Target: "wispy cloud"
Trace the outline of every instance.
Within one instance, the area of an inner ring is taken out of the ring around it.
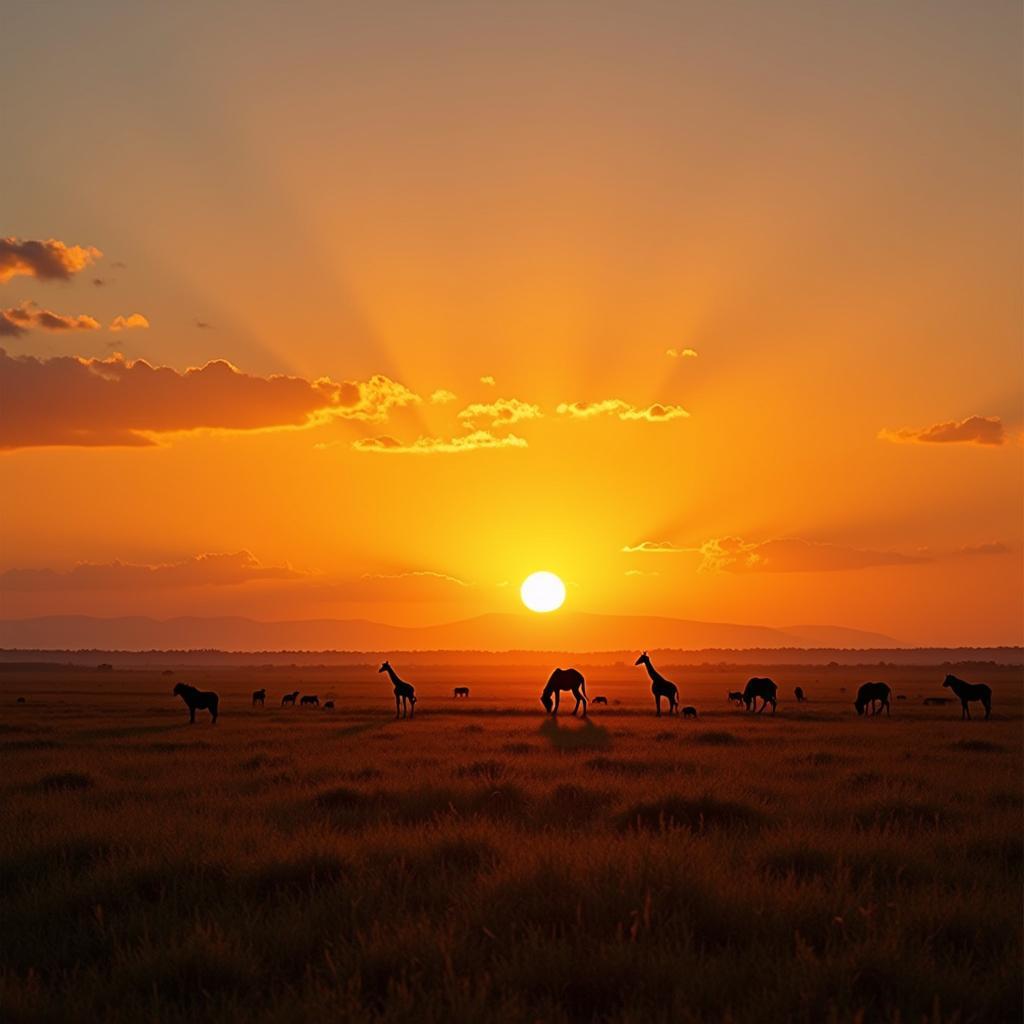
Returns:
[[[437,389],[430,394],[429,401],[434,404],[447,404],[456,400],[456,394],[446,389]]]
[[[971,416],[959,421],[949,421],[918,429],[906,428],[895,430],[884,428],[878,434],[879,439],[900,443],[954,443],[990,446],[999,446],[1005,442],[1006,434],[1000,417]]]
[[[635,545],[626,545],[620,550],[624,553],[668,553],[692,551],[692,548],[686,548],[678,546],[668,541],[643,541]]]
[[[539,406],[513,398],[507,399],[502,398],[489,403],[473,403],[458,413],[458,418],[472,426],[478,420],[490,421],[491,426],[507,426],[521,421],[539,418],[543,415]]]
[[[361,578],[368,580],[391,580],[422,579],[433,580],[458,586],[464,588],[468,588],[472,585],[463,580],[445,573],[428,570],[412,570],[398,573],[364,573]]]
[[[401,454],[452,454],[480,450],[510,448],[524,448],[528,446],[526,440],[511,434],[499,437],[483,430],[478,430],[469,434],[448,439],[429,437],[421,437],[410,443],[404,443],[389,435],[361,439],[353,442],[352,447],[359,451]]]
[[[42,569],[8,569],[0,574],[0,591],[16,592],[94,590],[145,590],[172,587],[218,586],[242,584],[257,580],[292,580],[305,578],[308,574],[300,572],[288,566],[266,566],[259,562],[250,552],[243,550],[238,552],[201,554],[175,562],[156,564],[134,564],[117,561],[108,563],[80,563],[68,570]]]
[[[666,350],[666,356],[673,359],[686,358],[696,358],[698,355],[697,351],[692,348],[670,348]]]
[[[589,419],[601,416],[613,416],[623,421],[665,422],[681,418],[688,418],[690,414],[681,406],[656,403],[646,407],[636,407],[621,399],[608,399],[596,402],[584,402],[562,403],[557,406],[556,413],[575,419]]]
[[[479,378],[480,382],[485,385],[490,386],[495,386],[496,380],[494,376],[490,375],[484,375]]]
[[[0,284],[20,275],[33,277],[43,280],[67,280],[103,256],[96,247],[71,245],[55,239],[41,240],[24,240],[14,237],[0,238]]]
[[[70,316],[57,313],[41,308],[31,301],[25,301],[16,306],[0,310],[0,336],[16,337],[36,329],[51,331],[70,331],[95,330],[100,327],[99,321],[90,316],[84,315]]]
[[[147,329],[151,326],[149,320],[143,315],[139,313],[134,313],[127,316],[119,315],[114,317],[109,326],[109,330],[113,332],[118,332],[123,330],[140,329]]]
[[[752,543],[736,536],[708,540],[695,549],[702,557],[700,571],[746,573],[751,572],[813,572],[854,570],[882,566],[906,565],[924,562],[930,559],[896,552],[862,549],[850,546],[812,541],[799,538],[781,538]]]

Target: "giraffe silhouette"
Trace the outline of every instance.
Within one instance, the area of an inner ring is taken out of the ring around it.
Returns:
[[[652,681],[651,691],[655,699],[657,716],[662,716],[661,703],[662,697],[667,698],[669,706],[669,715],[678,712],[678,689],[676,685],[659,674],[653,666],[649,654],[645,651],[636,659],[635,666],[644,665]]]
[[[414,687],[410,684],[400,679],[392,667],[389,661],[384,661],[380,668],[378,673],[387,673],[393,683],[396,705],[396,719],[400,717],[412,717],[414,713],[414,706],[416,702]]]

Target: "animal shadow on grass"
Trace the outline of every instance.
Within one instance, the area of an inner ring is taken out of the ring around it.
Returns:
[[[722,730],[709,730],[695,734],[691,741],[698,744],[713,746],[719,746],[738,745],[744,741],[732,733]]]
[[[674,829],[685,829],[699,833],[715,828],[756,831],[764,824],[764,815],[757,809],[746,804],[724,800],[708,795],[695,798],[672,796],[658,800],[636,804],[619,816],[618,825],[620,831],[662,831]]]
[[[542,736],[548,739],[555,749],[565,751],[605,750],[611,748],[612,740],[608,730],[604,727],[595,725],[586,719],[576,726],[562,726],[555,716],[546,719],[542,724],[539,731]]]
[[[56,792],[79,791],[93,788],[95,783],[92,777],[84,773],[70,771],[50,774],[42,778],[38,784],[38,788],[45,792]]]

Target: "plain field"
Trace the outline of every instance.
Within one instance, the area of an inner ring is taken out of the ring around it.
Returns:
[[[584,721],[544,717],[538,698],[547,674],[533,669],[404,669],[397,655],[394,667],[418,687],[416,719],[396,722],[390,687],[372,664],[364,668],[164,671],[6,670],[0,673],[0,869],[2,873],[0,1010],[5,1020],[446,1021],[1008,1021],[1021,1019],[1021,669],[955,666],[956,674],[994,687],[993,720],[960,723],[959,706],[925,707],[924,696],[940,696],[944,667],[683,668],[656,664],[701,712],[697,722],[655,716],[646,678],[632,666],[586,669],[588,693],[610,698]],[[751,675],[771,675],[781,685],[779,713],[754,715],[729,707],[724,695]],[[883,678],[901,695],[890,718],[858,719],[851,706],[857,684]],[[221,721],[213,728],[202,712],[194,727],[170,689],[180,679],[222,694]],[[336,700],[335,711],[279,708],[280,694],[296,689]],[[248,694],[266,686],[267,708],[252,710]],[[470,685],[470,701],[452,700],[455,685]],[[791,698],[797,684],[812,698],[800,707]]]

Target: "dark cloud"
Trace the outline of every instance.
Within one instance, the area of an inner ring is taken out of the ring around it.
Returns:
[[[43,280],[66,280],[103,256],[101,251],[94,247],[70,246],[56,239],[42,240],[23,240],[13,237],[0,238],[0,284],[18,275],[31,276]]]
[[[400,384],[379,374],[364,382],[307,379],[280,375],[265,377],[246,374],[222,359],[180,372],[168,367],[156,367],[143,360],[128,360],[118,352],[104,359],[61,356],[48,359],[27,356],[13,357],[0,348],[0,394],[4,394],[4,414],[0,422],[0,448],[62,445],[73,446],[149,446],[156,443],[153,434],[206,428],[244,430],[272,427],[303,427],[337,418],[376,422],[386,420],[390,409],[419,401],[419,397]]]
[[[36,329],[56,331],[96,330],[101,326],[96,319],[86,315],[70,316],[56,313],[39,307],[31,301],[26,301],[17,306],[0,309],[0,336],[16,337]]]
[[[895,430],[884,428],[879,432],[878,438],[898,443],[954,443],[996,446],[1004,444],[1006,436],[1000,417],[996,416],[989,417],[972,416],[960,421],[949,421],[918,429],[906,428]]]

